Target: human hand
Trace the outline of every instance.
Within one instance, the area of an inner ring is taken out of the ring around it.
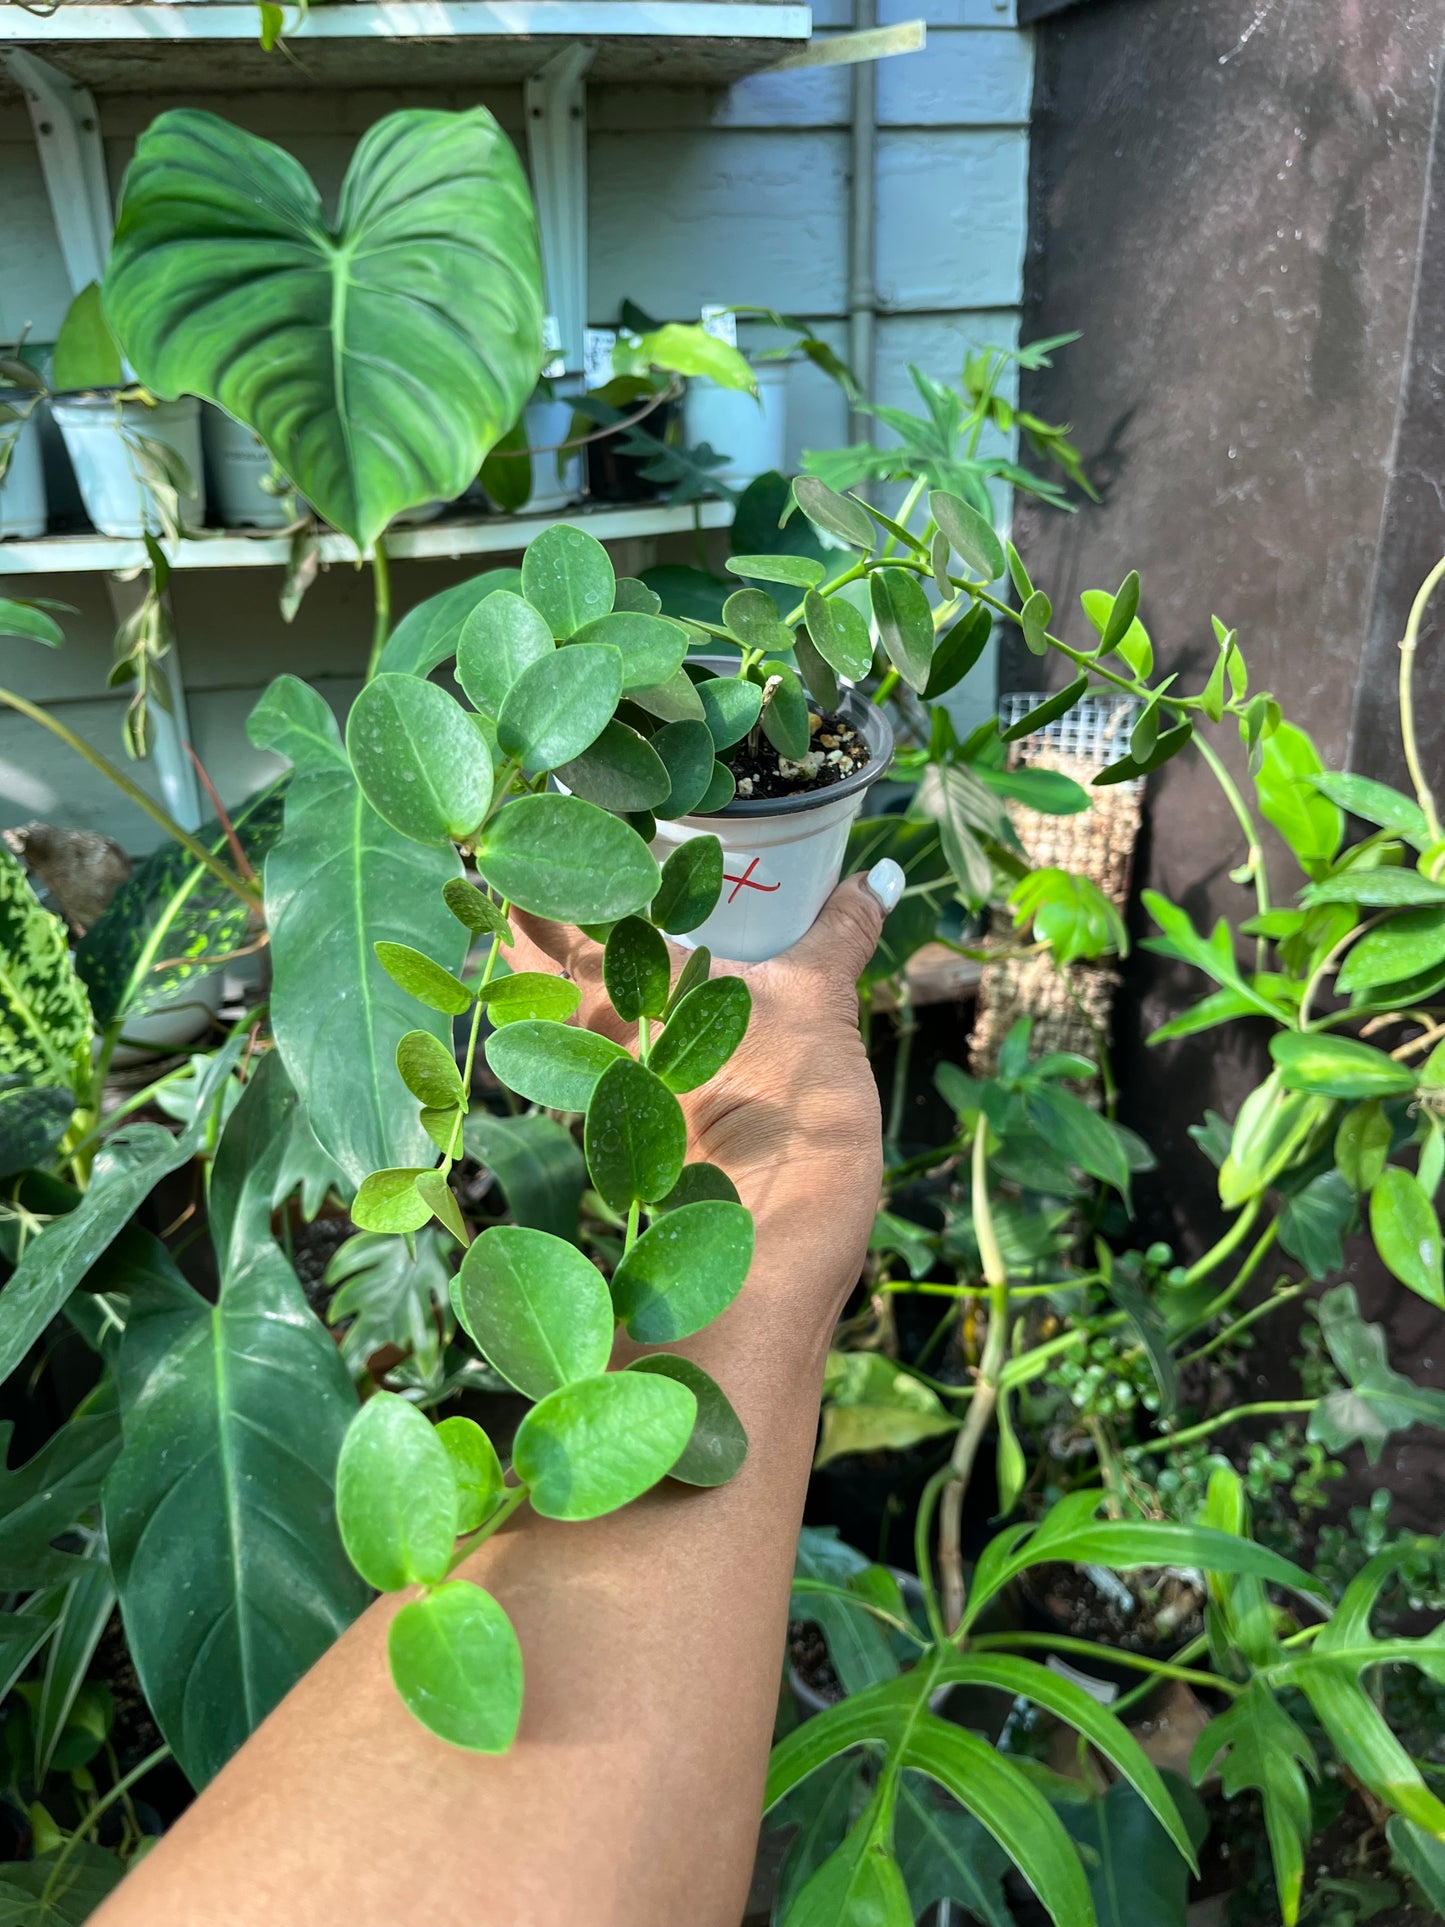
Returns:
[[[731,1178],[756,1221],[760,1250],[785,1251],[808,1268],[811,1302],[826,1305],[829,1323],[854,1282],[876,1211],[882,1170],[879,1096],[858,1030],[856,983],[876,945],[885,910],[895,904],[904,880],[897,866],[887,861],[841,882],[803,940],[762,965],[718,964],[714,974],[738,975],[748,984],[753,1000],[748,1032],[732,1058],[704,1087],[680,1098],[689,1125],[689,1158],[715,1163]],[[578,1022],[635,1049],[636,1029],[615,1017],[602,983],[602,948],[575,929],[512,912],[518,942],[507,958],[514,969],[565,971],[582,993]],[[688,953],[672,945],[675,972]]]

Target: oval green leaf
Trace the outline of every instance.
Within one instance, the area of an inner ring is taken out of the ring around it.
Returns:
[[[575,1013],[582,999],[578,986],[570,980],[543,972],[519,972],[493,981],[478,993],[486,1003],[488,1019],[497,1027],[524,1021],[539,1020],[562,1024]]]
[[[513,1468],[528,1488],[533,1509],[545,1517],[576,1521],[600,1517],[634,1500],[668,1474],[687,1448],[697,1416],[697,1402],[690,1389],[663,1375],[620,1372],[589,1378],[551,1394],[528,1413],[517,1430],[513,1448]]]
[[[437,1422],[434,1429],[450,1459],[458,1490],[458,1534],[475,1531],[495,1510],[504,1489],[503,1473],[498,1456],[486,1432],[474,1420],[458,1415]]]
[[[487,894],[463,878],[452,878],[443,885],[442,896],[452,915],[475,935],[500,936],[504,944],[512,946],[514,938],[510,925],[498,907]]]
[[[615,1209],[625,1211],[636,1201],[646,1202],[666,1196],[678,1180],[686,1158],[687,1124],[675,1097],[654,1073],[625,1055],[604,1070],[588,1103],[584,1131],[584,1148],[590,1175],[599,1194]]]
[[[553,654],[556,648],[547,622],[522,596],[500,590],[479,603],[463,623],[457,645],[457,678],[474,707],[496,716],[514,684],[525,669]]]
[[[356,1569],[369,1584],[382,1591],[394,1591],[414,1583],[432,1584],[445,1576],[457,1533],[458,1493],[449,1455],[429,1421],[414,1404],[392,1393],[379,1392],[366,1402],[347,1429],[338,1461],[336,1497],[338,1523],[345,1548]]]
[[[739,977],[721,977],[701,984],[680,1000],[652,1051],[650,1062],[653,1071],[675,1093],[686,1093],[708,1082],[731,1056],[746,1032],[751,1009],[751,996],[747,983]]]
[[[1005,573],[1007,563],[1004,549],[989,519],[959,497],[945,491],[935,490],[930,493],[929,508],[934,521],[961,559],[990,582],[997,580]]]
[[[717,1200],[684,1205],[655,1221],[624,1256],[612,1279],[612,1301],[630,1336],[643,1343],[670,1344],[701,1330],[731,1304],[745,1282],[753,1251],[754,1234],[751,1216],[741,1205]]]
[[[866,552],[873,548],[875,537],[874,526],[864,507],[852,497],[838,494],[816,477],[804,475],[794,478],[793,495],[804,515],[818,528],[849,546]]]
[[[491,764],[465,711],[438,686],[407,675],[380,675],[364,686],[353,705],[347,723],[346,744],[356,778],[372,807],[392,828],[420,843],[443,844],[468,836],[484,818],[493,793]]]
[[[476,847],[476,862],[483,877],[508,901],[556,922],[602,923],[643,909],[657,895],[661,871],[647,846],[626,823],[580,798],[546,794],[519,798],[497,812]]]
[[[628,1055],[620,1045],[591,1031],[541,1021],[519,1022],[491,1035],[483,1046],[489,1066],[503,1084],[525,1100],[551,1110],[585,1113],[602,1072]]]
[[[808,634],[821,657],[835,672],[857,682],[868,674],[872,666],[873,646],[868,624],[859,610],[841,596],[827,598],[811,589],[804,597],[804,619]]]
[[[372,946],[378,960],[393,982],[423,1005],[447,1015],[459,1015],[468,1010],[473,1002],[472,994],[454,974],[410,945],[378,940]]]
[[[615,594],[615,572],[603,545],[586,532],[561,523],[543,531],[527,548],[522,563],[522,592],[559,639],[571,638],[586,624],[612,612]]]
[[[584,624],[574,635],[575,643],[611,646],[622,658],[622,687],[625,692],[644,691],[666,684],[680,671],[687,649],[687,633],[676,623],[653,614],[615,611]]]
[[[505,1611],[493,1597],[469,1581],[454,1580],[401,1607],[388,1630],[388,1657],[392,1676],[403,1702],[425,1728],[449,1743],[481,1754],[506,1753],[515,1738],[522,1708],[523,1666],[519,1643]]]
[[[1270,1040],[1270,1051],[1286,1089],[1317,1093],[1339,1098],[1358,1099],[1406,1094],[1416,1087],[1413,1071],[1391,1059],[1386,1053],[1351,1039],[1317,1031],[1308,1032],[1283,1031]]]
[[[696,685],[703,708],[704,717],[716,750],[720,752],[739,742],[757,722],[761,707],[762,693],[758,685],[742,678],[714,676]]]
[[[724,565],[729,572],[740,577],[804,588],[816,588],[826,577],[825,565],[812,557],[788,554],[751,554],[729,556]]]
[[[810,738],[808,700],[799,677],[788,665],[775,661],[762,664],[762,673],[771,681],[776,677],[776,683],[761,713],[763,733],[782,757],[797,761],[807,754]]]
[[[555,651],[525,667],[510,689],[497,716],[498,745],[506,755],[520,759],[524,771],[533,774],[558,767],[581,755],[597,738],[611,718],[621,692],[621,660],[613,649],[577,644]]]
[[[913,575],[899,568],[885,568],[870,575],[870,596],[880,639],[891,661],[909,687],[920,693],[926,687],[934,648],[933,615],[925,593]]]
[[[695,1203],[713,1201],[740,1202],[737,1190],[731,1179],[718,1166],[706,1161],[685,1164],[677,1184],[667,1196],[652,1206],[653,1215]]]
[[[736,792],[736,781],[732,771],[726,764],[719,761],[713,764],[712,779],[706,792],[697,807],[695,814],[716,813],[726,808],[734,799]]]
[[[674,935],[685,934],[699,927],[713,913],[722,892],[723,860],[720,840],[710,833],[689,837],[668,856],[661,869],[659,888],[651,906],[651,918],[660,929]]]
[[[1386,1166],[1370,1195],[1370,1229],[1379,1255],[1392,1274],[1407,1287],[1436,1305],[1445,1306],[1445,1276],[1442,1272],[1441,1230],[1435,1209],[1416,1176],[1398,1166]]]
[[[1445,907],[1412,909],[1391,917],[1359,938],[1347,954],[1336,978],[1336,989],[1343,994],[1367,990],[1432,970],[1445,961]]]
[[[671,965],[665,941],[652,924],[635,915],[618,921],[607,937],[603,957],[603,981],[614,1010],[624,1022],[633,1023],[642,1017],[662,1018],[670,993]]]
[[[409,1091],[424,1105],[435,1108],[454,1108],[466,1100],[460,1072],[450,1049],[428,1031],[415,1030],[405,1034],[398,1043],[396,1055],[397,1068]]]
[[[725,1394],[708,1373],[685,1357],[659,1352],[634,1361],[627,1370],[658,1375],[676,1381],[692,1393],[697,1403],[697,1416],[687,1445],[667,1476],[696,1487],[716,1487],[729,1481],[744,1463],[748,1448],[747,1434]]]
[[[580,756],[558,767],[555,774],[568,790],[613,813],[627,813],[651,810],[667,802],[672,786],[667,769],[655,746],[627,725],[615,719],[608,722],[599,736]]]
[[[776,602],[765,590],[744,587],[727,597],[722,608],[722,623],[733,637],[744,649],[774,653],[791,647],[791,635],[784,624]]]
[[[955,687],[978,663],[989,640],[992,626],[991,612],[981,604],[976,604],[960,618],[936,644],[927,681],[922,694],[926,702],[935,701]]]
[[[416,1180],[429,1174],[429,1168],[400,1167],[382,1170],[368,1175],[359,1186],[351,1207],[351,1217],[359,1229],[392,1234],[402,1234],[419,1229],[431,1217],[431,1207],[416,1191]]]
[[[714,737],[705,721],[681,720],[666,724],[651,738],[651,746],[665,766],[669,780],[669,789],[657,808],[657,814],[665,819],[674,819],[691,813],[702,802],[712,780],[714,761]]]
[[[514,1386],[535,1400],[567,1384],[605,1371],[612,1348],[615,1320],[607,1286],[600,1273],[575,1246],[545,1232],[518,1226],[496,1226],[485,1231],[472,1243],[452,1284],[452,1296],[459,1318],[488,1361]]]

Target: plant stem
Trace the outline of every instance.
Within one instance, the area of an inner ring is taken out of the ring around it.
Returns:
[[[1199,1282],[1218,1266],[1242,1241],[1252,1227],[1260,1208],[1259,1199],[1254,1199],[1249,1202],[1227,1230],[1216,1243],[1188,1268],[1182,1284],[1186,1286]]]
[[[47,729],[114,785],[133,803],[155,821],[167,835],[184,847],[215,878],[252,909],[261,904],[261,889],[239,877],[106,757],[41,708],[13,692],[0,688],[0,702]]]
[[[1190,1332],[1202,1330],[1232,1302],[1244,1288],[1273,1244],[1278,1232],[1278,1223],[1275,1219],[1266,1228],[1251,1250],[1233,1279],[1211,1302],[1204,1312],[1181,1332],[1175,1334],[1176,1339],[1186,1337]]]
[[[975,1393],[951,1453],[948,1482],[940,1495],[939,1562],[943,1596],[942,1608],[945,1631],[953,1635],[962,1620],[965,1601],[960,1544],[962,1502],[980,1444],[997,1407],[1000,1374],[1007,1355],[1009,1315],[1009,1277],[997,1241],[988,1197],[987,1122],[980,1116],[973,1145],[971,1176],[973,1217],[984,1279],[990,1292],[987,1336],[977,1375]]]
[[[900,680],[899,671],[890,668],[873,694],[872,701],[875,706],[881,706],[889,699]]]
[[[885,1133],[885,1153],[897,1157],[906,1104],[908,1076],[913,1043],[918,1027],[910,986],[905,972],[899,979],[895,1019],[896,1051],[892,1077],[889,1110]]]
[[[647,1015],[639,1016],[638,1024],[639,1046],[639,1061],[643,1066],[647,1066],[649,1062],[651,1045],[651,1023]]]
[[[375,612],[372,644],[367,673],[368,681],[376,674],[381,654],[390,632],[391,622],[391,592],[389,562],[383,535],[378,535],[373,546],[372,567]]]
[[[1178,1359],[1177,1364],[1180,1369],[1206,1357],[1229,1342],[1250,1325],[1281,1306],[1302,1296],[1310,1288],[1308,1281],[1279,1291],[1231,1323],[1211,1339]]]
[[[96,1803],[83,1818],[75,1830],[62,1844],[50,1869],[41,1896],[41,1913],[47,1910],[61,1872],[81,1839],[113,1804],[124,1797],[139,1780],[171,1756],[172,1749],[166,1744],[162,1744],[114,1784]]]
[[[1215,778],[1245,835],[1247,847],[1246,859],[1249,865],[1259,914],[1266,914],[1271,907],[1262,846],[1258,830],[1237,786],[1217,753],[1203,737],[1197,734],[1193,740]],[[1267,939],[1261,937],[1257,942],[1256,967],[1261,970],[1265,968]]]
[[[1073,1652],[1169,1678],[1235,1695],[1244,1690],[1241,1685],[1216,1675],[1171,1662],[1154,1660],[1125,1648],[1110,1647],[1089,1640],[1050,1633],[1037,1634],[1007,1632],[971,1637],[969,1651],[1008,1650],[1016,1647],[1041,1648],[1064,1652]]]
[[[957,1299],[989,1296],[992,1288],[987,1285],[953,1285],[930,1281],[897,1280],[889,1279],[874,1288],[889,1295],[924,1295],[941,1296]],[[1099,1283],[1099,1275],[1095,1273],[1079,1278],[1025,1286],[1010,1286],[1010,1300],[1034,1299],[1052,1296],[1062,1291],[1078,1289]]]
[[[1249,1417],[1306,1413],[1314,1410],[1318,1401],[1312,1398],[1303,1400],[1264,1401],[1241,1405],[1181,1431],[1169,1433],[1157,1440],[1141,1442],[1126,1449],[1125,1457],[1130,1460],[1193,1442],[1229,1425]]]
[[[1400,661],[1398,685],[1398,706],[1404,755],[1417,800],[1425,816],[1431,841],[1439,842],[1443,835],[1433,795],[1425,775],[1416,737],[1413,691],[1413,671],[1419,633],[1431,595],[1445,574],[1445,558],[1441,558],[1427,576],[1413,601],[1400,647]]]
[[[630,1251],[637,1240],[640,1220],[640,1201],[633,1200],[629,1207],[625,1235],[624,1252]]]
[[[502,1500],[490,1518],[474,1532],[458,1540],[448,1565],[448,1572],[454,1571],[460,1563],[495,1533],[529,1497],[529,1488],[523,1485],[505,1488]]]

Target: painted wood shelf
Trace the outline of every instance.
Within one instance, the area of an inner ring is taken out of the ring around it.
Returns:
[[[809,48],[812,8],[789,0],[325,0],[287,29],[287,55],[259,47],[257,7],[248,0],[140,0],[132,4],[90,4],[69,0],[44,15],[0,0],[0,45],[40,53],[73,81],[97,93],[333,87],[464,85],[486,82],[513,83],[535,76],[560,48],[581,43],[592,51],[589,80],[724,85]]]
[[[731,503],[717,500],[685,505],[655,504],[597,507],[581,505],[556,514],[448,520],[397,530],[387,536],[387,554],[392,561],[457,558],[518,553],[542,530],[563,521],[583,527],[603,542],[692,531],[699,517],[704,530],[729,526],[734,511]],[[141,540],[91,534],[70,534],[0,542],[0,577],[127,571],[145,565],[145,551]],[[178,545],[171,556],[172,569],[183,571],[285,566],[289,555],[290,536],[261,532],[204,531]],[[321,559],[334,563],[353,562],[356,552],[348,536],[330,532],[321,538]]]

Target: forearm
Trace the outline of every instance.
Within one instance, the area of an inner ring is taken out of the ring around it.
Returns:
[[[558,1525],[523,1512],[458,1571],[494,1591],[513,1619],[526,1661],[522,1732],[510,1755],[493,1759],[458,1752],[424,1732],[398,1700],[386,1671],[386,1627],[399,1601],[379,1601],[300,1684],[98,1918],[105,1927],[212,1927],[477,1923],[540,1927],[583,1920],[596,1927],[736,1927],[747,1889],[784,1642],[789,1582],[814,1433],[828,1321],[799,1302],[824,1307],[846,1288],[855,1253],[822,1236],[817,1212],[780,1198],[763,1209],[753,1276],[730,1312],[683,1347],[730,1395],[751,1437],[748,1461],[730,1485],[702,1493],[666,1484],[623,1511],[586,1525]],[[838,1267],[832,1290],[799,1294],[799,1267]]]

